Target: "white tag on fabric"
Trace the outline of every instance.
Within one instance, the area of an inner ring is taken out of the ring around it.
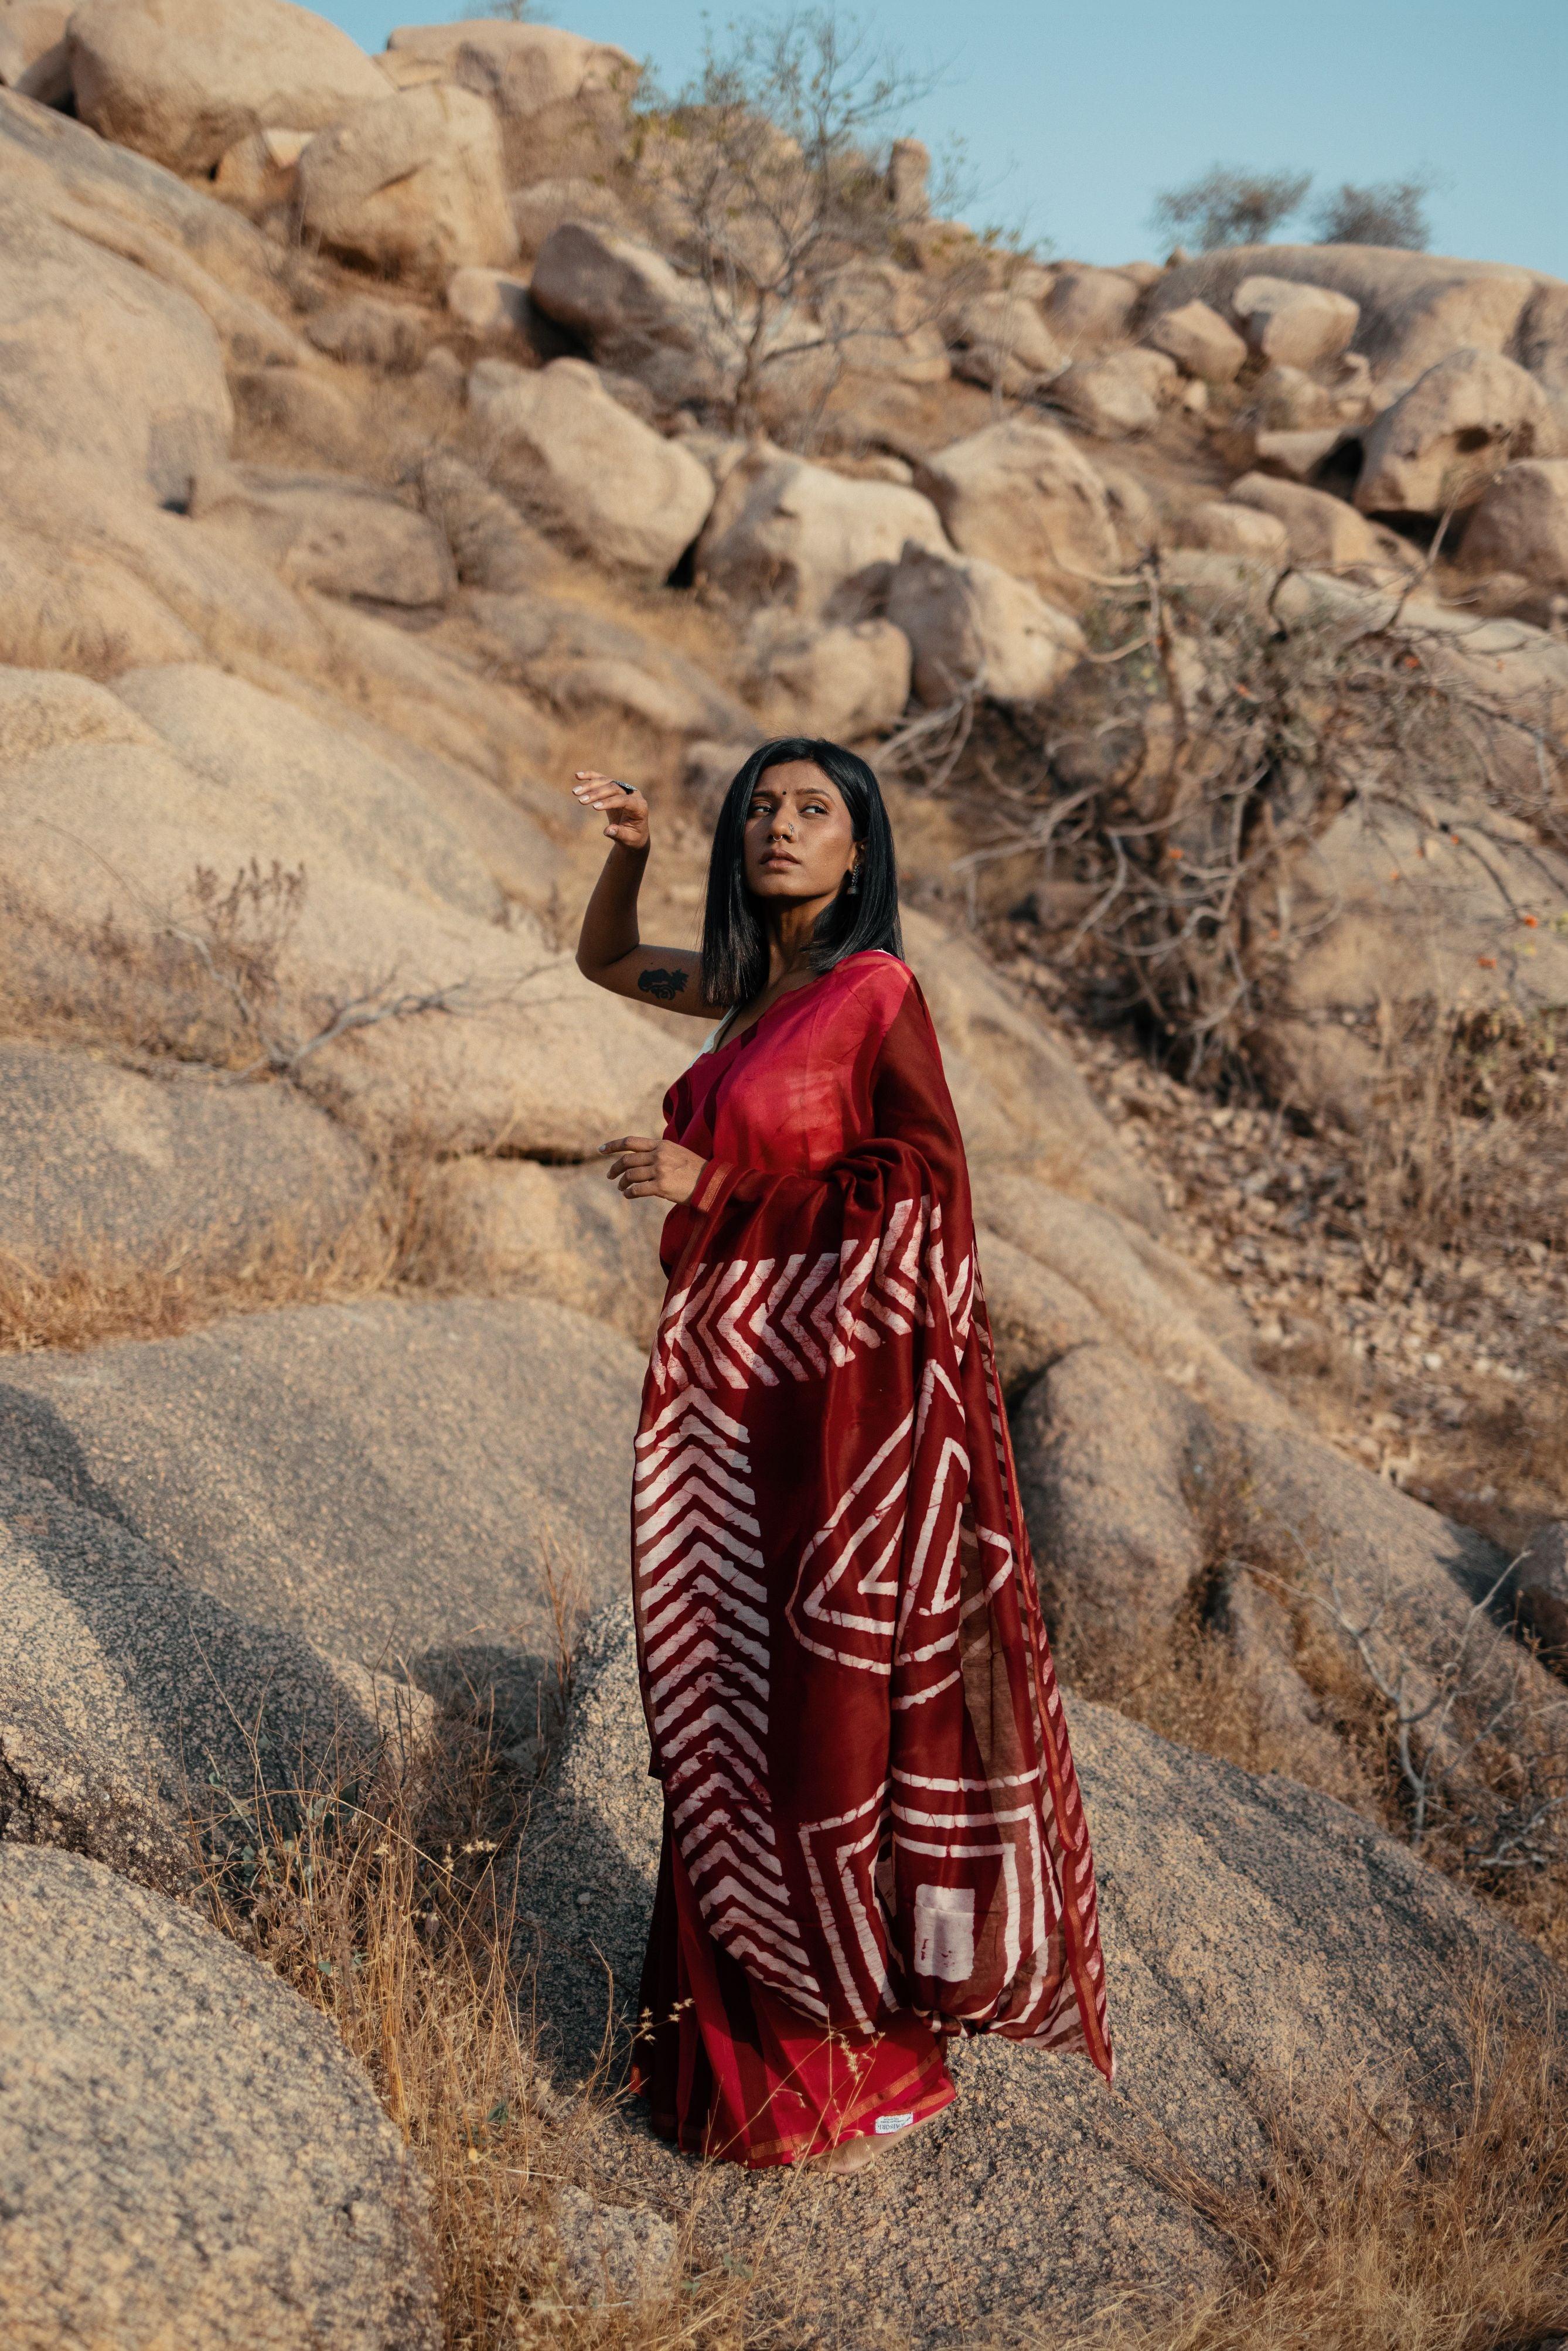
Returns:
[[[925,1884],[915,1887],[914,1972],[940,1980],[963,1981],[973,1972],[975,1960],[974,1917],[975,1896],[973,1889]]]
[[[885,2115],[876,2117],[873,2126],[875,2135],[888,2135],[905,2129],[913,2124],[915,2117],[913,2112],[901,2115]]]

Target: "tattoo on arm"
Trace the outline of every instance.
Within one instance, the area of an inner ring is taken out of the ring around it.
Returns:
[[[639,989],[665,1001],[672,999],[685,991],[689,975],[684,968],[648,968],[640,973],[637,983]]]

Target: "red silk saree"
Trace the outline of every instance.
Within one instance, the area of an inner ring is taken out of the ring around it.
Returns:
[[[1111,2065],[1092,1854],[1040,1608],[978,1275],[967,1168],[931,1020],[913,974],[891,954],[867,952],[777,1002],[751,1029],[698,1059],[666,1098],[666,1134],[708,1160],[692,1200],[665,1222],[666,1294],[643,1391],[632,1505],[633,1586],[643,1694],[667,1821],[634,2072],[659,2130],[690,2148],[755,2164],[794,2161],[846,2137],[905,2128],[952,2097],[942,2049],[959,2032],[992,2032]]]

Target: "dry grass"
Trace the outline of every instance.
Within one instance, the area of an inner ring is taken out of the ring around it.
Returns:
[[[1568,2068],[1559,2042],[1500,2023],[1481,1996],[1472,2011],[1469,2078],[1452,2109],[1391,2117],[1349,2094],[1340,2114],[1301,2129],[1287,2116],[1275,2128],[1266,2178],[1257,2192],[1219,2190],[1186,2167],[1171,2169],[1166,2183],[1187,2200],[1221,2239],[1236,2263],[1238,2283],[1192,2312],[1112,2317],[1072,2350],[1165,2351],[1532,2351],[1568,2328]]]

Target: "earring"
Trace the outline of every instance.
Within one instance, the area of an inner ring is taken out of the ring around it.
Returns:
[[[851,870],[848,889],[850,894],[858,894],[861,885],[860,867],[858,862]]]

